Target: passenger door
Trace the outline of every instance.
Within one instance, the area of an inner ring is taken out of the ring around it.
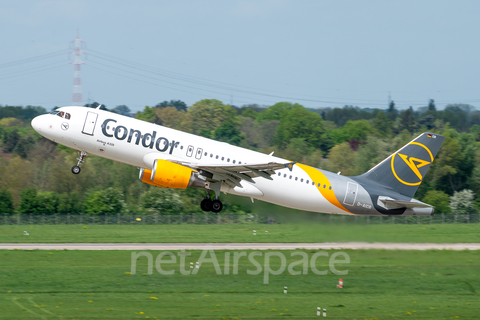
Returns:
[[[358,184],[352,182],[348,182],[347,185],[346,193],[344,201],[344,204],[351,206],[353,206],[354,205],[358,190]]]
[[[82,132],[82,133],[86,134],[91,135],[93,136],[98,114],[90,111],[88,111]]]

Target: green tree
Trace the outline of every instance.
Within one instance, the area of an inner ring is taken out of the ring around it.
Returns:
[[[428,105],[428,110],[431,111],[436,111],[436,108],[435,103],[433,99],[430,99]]]
[[[125,116],[130,116],[131,111],[129,107],[125,105],[117,105],[112,111]]]
[[[468,128],[468,113],[464,110],[469,110],[468,105],[457,105],[447,105],[442,113],[442,118],[444,122],[449,124],[458,131],[466,131]]]
[[[10,153],[14,150],[16,145],[20,142],[20,137],[17,126],[12,128],[8,128],[4,129],[3,138],[3,148],[4,152],[9,153]]]
[[[309,111],[302,106],[297,105],[286,111],[283,112],[280,124],[277,128],[277,132],[275,138],[276,143],[282,148],[285,148],[292,139],[297,138],[302,138],[312,149],[320,148],[322,145],[322,134],[324,133],[323,120],[320,115]]]
[[[176,191],[172,189],[167,188],[153,187],[141,195],[140,202],[143,209],[150,213],[178,213],[182,211],[182,203],[180,197]]]
[[[7,189],[1,188],[0,191],[0,214],[9,214],[14,213],[14,210],[12,196],[11,192]]]
[[[415,131],[416,126],[414,113],[412,107],[410,107],[410,108],[406,110],[401,112],[400,116],[399,131],[406,130],[412,133]]]
[[[83,202],[80,195],[78,191],[74,191],[70,193],[63,193],[59,195],[57,212],[60,213],[82,213],[83,211]]]
[[[173,107],[175,108],[179,111],[187,111],[187,107],[186,103],[180,100],[174,100],[166,101],[166,100],[158,104],[154,107],[157,108]]]
[[[204,130],[214,131],[225,123],[229,123],[233,125],[236,125],[238,121],[236,118],[236,111],[228,105],[224,105],[221,101],[214,99],[205,99],[196,103],[188,109],[186,123],[192,129],[193,133],[197,134]]]
[[[248,104],[250,105],[245,105],[241,107],[238,111],[238,114],[244,117],[248,117],[253,119],[257,119],[262,111],[264,111],[264,108],[263,108],[257,104]]]
[[[475,195],[473,191],[467,189],[457,192],[456,190],[450,198],[450,202],[449,206],[452,212],[457,214],[461,214],[472,213],[476,211],[474,205],[474,201]]]
[[[330,150],[328,157],[327,169],[334,172],[341,172],[342,175],[349,176],[357,175],[359,173],[355,164],[356,162],[356,153],[351,149],[350,145],[346,142],[337,145]]]
[[[50,214],[57,213],[58,204],[59,200],[57,194],[53,192],[38,192],[37,197],[37,202],[35,210],[36,213],[41,213]]]
[[[146,106],[143,112],[137,112],[135,118],[141,120],[153,123],[156,119],[155,108],[151,108],[148,106]]]
[[[156,118],[155,123],[164,126],[174,129],[185,131],[183,129],[182,123],[185,117],[186,111],[180,111],[173,107],[167,107],[157,108],[155,111]]]
[[[387,118],[388,118],[394,122],[398,115],[398,111],[395,107],[395,104],[393,100],[389,102],[389,107],[386,114],[387,114]]]
[[[373,129],[377,136],[382,137],[390,137],[392,132],[392,127],[393,121],[387,117],[386,113],[382,110],[379,110],[376,114],[375,119],[374,117],[371,121]]]
[[[25,214],[34,213],[38,213],[37,210],[38,201],[37,198],[37,191],[34,187],[30,187],[23,190],[22,191],[20,195],[21,199],[19,208],[19,212]]]
[[[85,203],[85,212],[91,214],[112,214],[123,213],[125,204],[124,201],[124,197],[120,190],[110,187],[108,189],[91,192],[87,197]]]
[[[240,145],[241,141],[244,139],[239,130],[237,130],[233,124],[227,122],[227,123],[222,124],[220,127],[215,130],[214,134],[214,138],[219,141],[223,141],[233,145]]]
[[[450,209],[449,205],[450,199],[449,195],[445,193],[442,191],[435,190],[431,190],[426,193],[426,194],[422,201],[435,207],[435,211],[439,213],[449,213]]]
[[[256,119],[260,121],[277,120],[281,120],[283,117],[285,112],[286,112],[296,107],[304,107],[300,105],[287,102],[279,102],[262,111],[260,115]]]
[[[453,191],[458,190],[455,183],[454,177],[457,173],[459,164],[462,158],[458,141],[456,138],[458,134],[455,130],[449,129],[443,133],[446,137],[435,159],[426,175],[422,184],[428,181],[434,189],[443,191],[449,194],[453,194]]]

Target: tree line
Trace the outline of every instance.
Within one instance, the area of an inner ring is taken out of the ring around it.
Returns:
[[[214,99],[204,99],[190,106],[179,100],[164,101],[133,115],[125,104],[109,109],[104,104],[100,108],[157,124],[265,153],[274,151],[275,155],[348,176],[364,173],[422,132],[429,131],[443,135],[447,138],[417,192],[416,198],[436,206],[437,212],[459,211],[457,198],[468,199],[464,206],[468,211],[480,209],[480,200],[476,196],[480,190],[480,147],[480,112],[470,105],[451,104],[438,111],[433,100],[418,109],[397,110],[392,100],[385,109],[353,107],[313,109],[291,102],[280,102],[270,106],[253,104],[235,107]],[[80,175],[72,175],[69,168],[76,163],[76,151],[54,143],[38,135],[30,126],[30,119],[47,111],[41,107],[0,106],[0,213],[88,213],[93,214],[127,212],[200,213],[198,203],[205,191],[197,189],[177,190],[151,187],[138,181],[138,170],[132,166],[89,155]],[[235,196],[224,197],[225,210],[232,212],[249,212],[256,209]],[[98,103],[85,105],[94,108]]]

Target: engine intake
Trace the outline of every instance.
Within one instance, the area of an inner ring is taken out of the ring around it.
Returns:
[[[187,167],[166,160],[158,159],[154,161],[153,170],[145,169],[140,170],[139,178],[142,182],[159,187],[175,188],[180,189],[185,189],[188,187],[204,187],[206,182],[205,180],[200,177],[196,171]]]

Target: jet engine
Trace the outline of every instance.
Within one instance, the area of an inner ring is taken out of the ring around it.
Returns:
[[[185,189],[188,187],[205,187],[206,181],[200,177],[196,171],[187,167],[165,160],[158,159],[154,161],[153,170],[145,169],[140,169],[139,179],[143,182],[152,185],[159,187],[175,188],[180,189]]]

